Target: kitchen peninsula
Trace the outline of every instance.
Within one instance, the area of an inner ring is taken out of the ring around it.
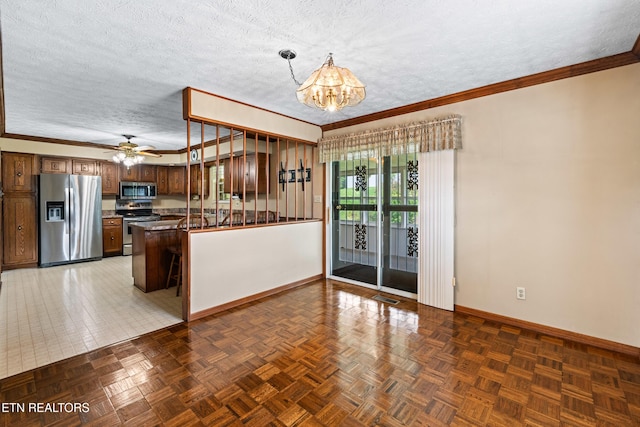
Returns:
[[[180,242],[177,227],[179,220],[163,220],[150,222],[142,222],[131,224],[132,242],[132,273],[135,286],[144,292],[150,292],[165,288],[167,278],[171,261],[171,255],[168,249],[173,246],[178,246]]]
[[[165,288],[171,262],[170,247],[180,245],[180,234],[177,230],[179,220],[160,220],[162,221],[139,222],[131,224],[132,242],[132,272],[135,286],[144,292],[150,292]],[[229,222],[234,227],[245,225],[256,225],[254,211],[247,211],[243,220],[242,211],[235,211],[230,215],[227,209],[220,209],[220,228],[229,228]],[[274,212],[257,211],[257,225],[262,224],[271,223],[275,222],[276,216]],[[205,215],[208,220],[209,228],[216,227],[215,213]]]

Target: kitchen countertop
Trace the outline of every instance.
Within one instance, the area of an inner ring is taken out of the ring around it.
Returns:
[[[110,214],[104,215],[103,213],[102,217],[103,219],[116,218],[121,218],[124,216],[115,214]]]
[[[173,229],[177,228],[177,223],[178,225],[179,220],[159,220],[161,221],[135,222],[129,224],[130,227],[137,227],[142,228],[146,231],[157,231]]]
[[[142,228],[146,231],[160,231],[165,230],[176,229],[178,224],[179,220],[158,220],[160,221],[135,222],[130,224],[131,227],[137,227]],[[209,227],[214,227],[215,225],[212,220]]]

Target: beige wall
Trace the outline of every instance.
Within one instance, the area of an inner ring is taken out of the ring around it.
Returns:
[[[326,133],[330,135],[383,127],[455,113],[463,115],[463,149],[457,152],[456,191],[456,304],[640,347],[640,156],[640,63],[627,66],[413,113]],[[527,300],[515,300],[516,286],[526,287]]]
[[[189,254],[191,314],[229,303],[322,274],[322,222],[316,221],[262,227],[189,233],[190,249]]]
[[[115,152],[105,148],[98,148],[59,144],[7,138],[0,138],[0,151],[6,151],[44,155],[73,157],[84,158],[90,158],[111,161],[112,157]],[[145,163],[160,164],[177,164],[186,162],[186,154],[166,154],[159,158],[155,158],[149,157],[145,159]]]

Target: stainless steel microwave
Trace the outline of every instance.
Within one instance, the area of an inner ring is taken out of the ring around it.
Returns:
[[[134,200],[155,199],[157,195],[156,183],[144,182],[120,182],[119,189],[119,198],[126,200]]]

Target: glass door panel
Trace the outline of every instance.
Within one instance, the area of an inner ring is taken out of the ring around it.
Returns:
[[[384,158],[379,162],[375,159],[364,159],[332,163],[332,243],[331,270],[333,275],[377,286],[391,288],[411,293],[417,293],[418,217],[418,188],[417,161],[415,153]]]
[[[378,283],[378,267],[379,261],[378,246],[378,164],[375,160],[367,159],[337,162],[332,163],[332,271],[333,275],[375,285]]]
[[[384,157],[383,162],[383,177],[382,210],[383,214],[382,223],[383,237],[381,286],[392,288],[411,293],[417,293],[418,218],[418,187],[417,160],[415,154],[406,154],[398,156]]]

